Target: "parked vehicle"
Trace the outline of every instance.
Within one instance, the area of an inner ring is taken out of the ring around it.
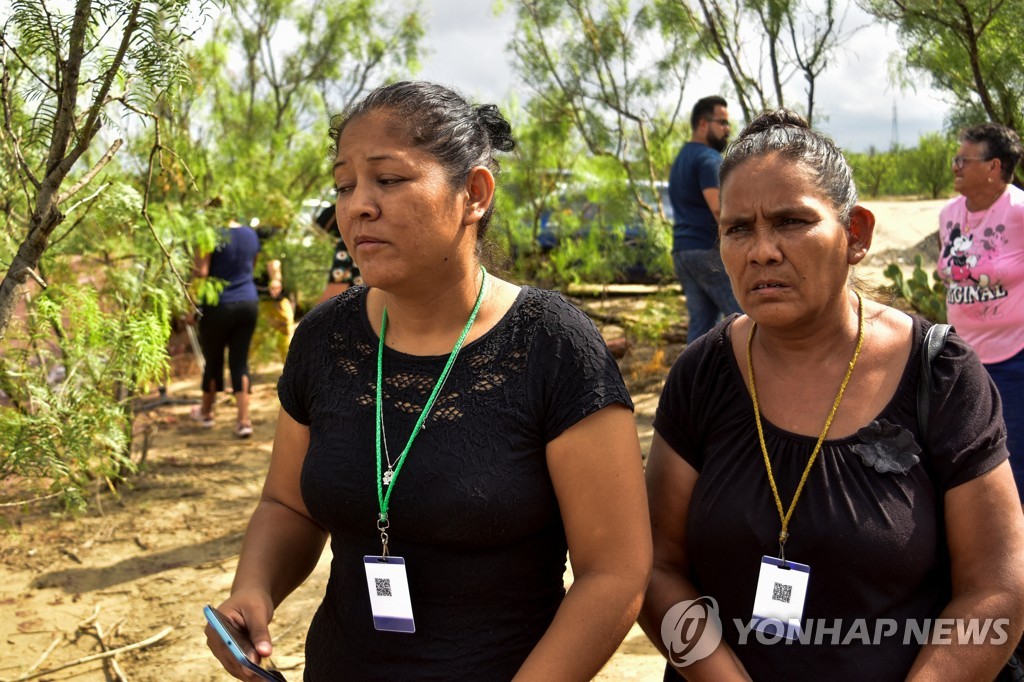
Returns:
[[[536,241],[542,252],[560,262],[556,264],[566,267],[579,267],[589,271],[581,276],[623,283],[648,283],[670,280],[672,276],[668,243],[672,214],[667,182],[658,182],[657,187],[669,225],[638,206],[632,193],[625,186],[611,187],[580,183],[567,183],[557,202],[542,214],[540,228]],[[653,192],[644,191],[646,204],[656,210],[657,204]],[[596,257],[599,263],[587,262]]]

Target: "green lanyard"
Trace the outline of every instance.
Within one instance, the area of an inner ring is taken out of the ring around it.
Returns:
[[[384,306],[380,328],[377,364],[376,405],[376,482],[380,510],[377,527],[381,534],[383,549],[382,557],[387,557],[388,506],[397,479],[408,454],[428,415],[451,369],[480,309],[487,275],[486,269],[481,264],[482,280],[476,301],[468,320],[453,348],[443,369],[433,389],[420,414],[404,448],[397,460],[386,495],[383,490],[382,448],[383,360],[387,322],[387,310]]]

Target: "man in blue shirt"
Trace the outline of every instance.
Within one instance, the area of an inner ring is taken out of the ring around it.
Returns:
[[[718,250],[719,187],[718,173],[728,140],[730,126],[726,102],[720,95],[701,98],[695,105],[691,115],[692,138],[683,146],[674,163],[669,176],[669,195],[674,213],[673,240],[673,260],[675,272],[683,287],[689,319],[687,343],[692,342],[711,329],[722,316],[741,311],[733,292]]]

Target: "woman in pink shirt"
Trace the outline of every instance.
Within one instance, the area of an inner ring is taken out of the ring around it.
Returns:
[[[1024,191],[1011,184],[1015,168],[1024,154],[1019,137],[1013,130],[993,122],[967,128],[961,133],[959,150],[952,162],[955,189],[962,195],[948,202],[939,215],[941,248],[938,270],[947,287],[947,317],[959,334],[973,346],[999,389],[1008,433],[1007,446],[1019,493],[1024,502]]]

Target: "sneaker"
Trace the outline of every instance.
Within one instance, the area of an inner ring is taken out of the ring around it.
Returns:
[[[200,427],[205,428],[212,428],[215,424],[214,419],[212,415],[206,415],[202,413],[201,406],[197,405],[192,407],[189,415],[192,421],[197,422]]]
[[[235,433],[236,437],[241,438],[246,438],[250,437],[253,433],[253,427],[249,424],[238,423],[236,426]]]

